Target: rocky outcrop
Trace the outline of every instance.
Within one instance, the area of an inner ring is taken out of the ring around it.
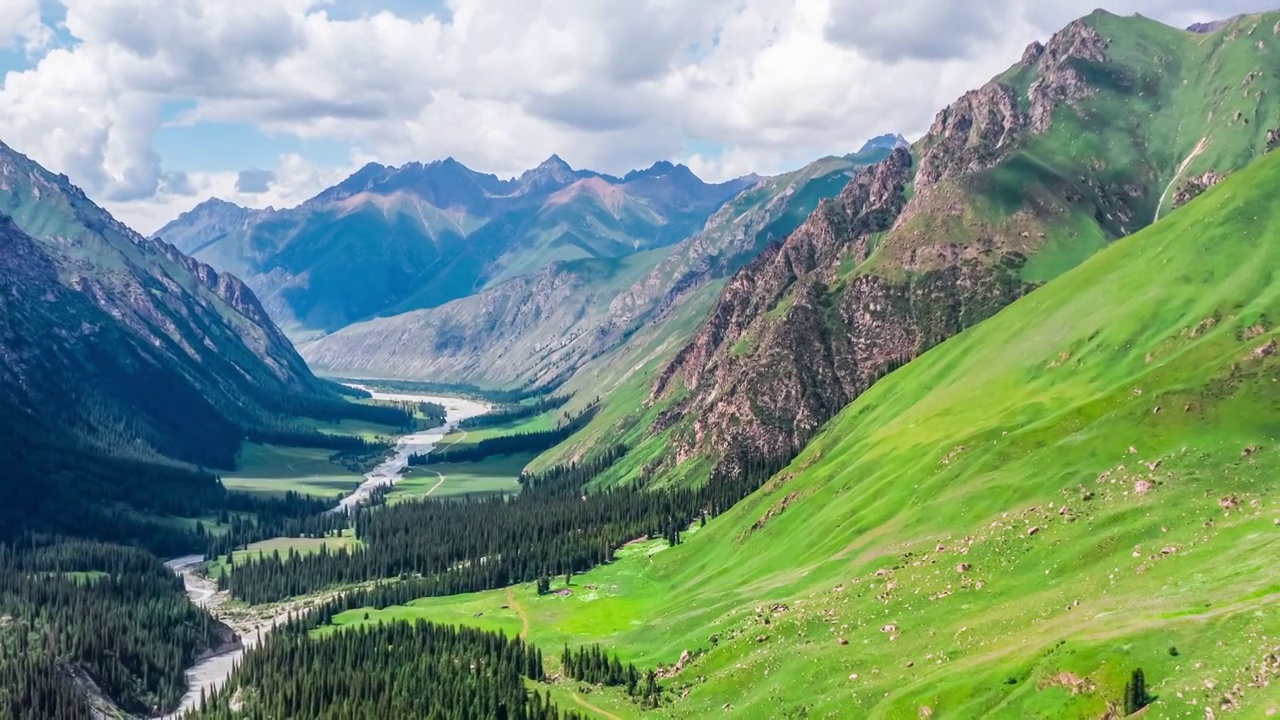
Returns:
[[[947,179],[989,168],[1022,139],[1029,118],[1019,109],[1013,88],[1000,82],[991,82],[977,90],[968,92],[950,106],[938,113],[924,142],[916,180],[918,185],[926,187]]]
[[[1223,176],[1215,171],[1209,170],[1197,176],[1186,178],[1179,183],[1173,195],[1172,202],[1174,208],[1180,207],[1195,198],[1209,188],[1221,182]]]
[[[1051,126],[1054,112],[1064,104],[1078,109],[1081,101],[1093,95],[1095,90],[1081,71],[1081,65],[1089,63],[1106,63],[1107,40],[1083,19],[1073,22],[1053,36],[1033,64],[1038,74],[1028,91],[1030,106],[1030,128],[1032,133],[1041,134],[1047,132]]]
[[[650,399],[658,402],[676,387],[687,388],[690,397],[664,413],[663,424],[678,427],[676,461],[709,447],[718,455],[720,472],[740,472],[744,457],[783,459],[795,453],[824,423],[880,377],[949,336],[995,312],[1024,291],[1016,276],[1018,262],[996,263],[968,260],[898,280],[873,273],[858,274],[842,283],[837,269],[842,259],[866,260],[869,238],[893,227],[906,203],[905,190],[911,176],[911,156],[900,149],[882,163],[861,171],[838,197],[822,206],[795,232],[733,277],[701,331],[661,373]]]

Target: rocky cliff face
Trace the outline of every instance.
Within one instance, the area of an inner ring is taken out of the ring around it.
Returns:
[[[1155,112],[1224,118],[1237,80],[1175,75],[1172,59],[1187,48],[1180,32],[1140,18],[1119,18],[1100,12],[1068,25],[1043,45],[1034,42],[1008,72],[943,109],[913,151],[897,150],[886,160],[860,172],[836,199],[819,207],[795,232],[734,275],[698,333],[657,378],[649,400],[663,409],[650,435],[668,432],[666,468],[698,455],[713,457],[720,472],[738,472],[745,462],[789,458],[827,420],[884,374],[995,312],[1036,286],[1038,280],[1065,271],[1107,239],[1138,229],[1153,217],[1161,192],[1183,172],[1189,178],[1177,193],[1182,201],[1216,181],[1219,172],[1190,172],[1198,164],[1241,166],[1265,148],[1264,131],[1239,123],[1209,123],[1204,138],[1162,135],[1164,129],[1152,121]],[[1225,41],[1215,52],[1249,63],[1272,50],[1273,38],[1246,45],[1248,28],[1223,27]],[[1125,164],[1116,163],[1113,148],[1125,147]],[[1191,82],[1206,84],[1197,94],[1184,92]],[[1132,40],[1140,23],[1145,45]],[[1259,103],[1262,92],[1245,97]]]

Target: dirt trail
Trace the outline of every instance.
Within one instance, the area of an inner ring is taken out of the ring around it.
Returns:
[[[1159,220],[1162,210],[1168,195],[1173,186],[1181,177],[1191,162],[1195,158],[1205,150],[1208,144],[1208,137],[1202,137],[1198,142],[1189,155],[1183,160],[1174,176],[1164,190],[1160,198],[1153,222]]]
[[[515,610],[521,619],[522,623],[522,629],[519,636],[522,639],[526,639],[530,628],[530,620],[525,610],[519,603],[516,598],[512,589],[508,588],[506,594],[506,598],[511,608]]]
[[[612,720],[622,720],[622,718],[592,704],[587,701],[577,693],[573,693],[572,695],[575,702],[580,706],[596,714]]]

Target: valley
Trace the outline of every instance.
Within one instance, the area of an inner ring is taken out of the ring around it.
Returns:
[[[0,491],[0,718],[47,719],[674,718],[1234,718],[1280,714],[1280,392],[1280,152],[1280,11],[1183,26],[1099,9],[1064,24],[925,119],[914,141],[892,132],[769,177],[701,157],[611,173],[573,167],[558,155],[506,179],[453,159],[384,164],[352,151],[354,172],[286,207],[248,207],[211,197],[146,236],[131,230],[64,176],[0,142]],[[256,176],[239,174],[237,198]]]

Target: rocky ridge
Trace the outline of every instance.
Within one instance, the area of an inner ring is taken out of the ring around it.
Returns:
[[[741,472],[747,462],[791,457],[834,414],[884,374],[998,310],[1035,287],[1044,266],[1028,266],[1047,245],[1081,244],[1081,226],[1100,239],[1121,236],[1148,223],[1161,187],[1161,160],[1153,157],[1121,172],[1088,149],[1043,161],[1040,148],[1061,146],[1061,136],[1082,125],[1128,123],[1114,116],[1117,101],[1140,122],[1144,103],[1155,81],[1172,88],[1179,80],[1147,76],[1127,45],[1115,45],[1127,23],[1155,23],[1098,13],[1069,24],[1044,44],[1032,43],[1014,68],[939,112],[927,135],[913,147],[861,172],[836,199],[819,207],[803,226],[730,279],[698,334],[657,377],[649,401],[663,409],[650,435],[667,437],[666,467],[671,470],[695,455],[712,455],[720,472]],[[1221,146],[1240,147],[1230,162],[1246,162],[1263,149],[1237,126],[1217,129]],[[1190,198],[1198,181],[1210,184],[1219,174],[1196,175],[1182,195]],[[1264,52],[1236,44],[1221,51],[1240,54]],[[1170,28],[1170,53],[1183,45]],[[1081,260],[1090,252],[1083,246],[1071,252]]]

